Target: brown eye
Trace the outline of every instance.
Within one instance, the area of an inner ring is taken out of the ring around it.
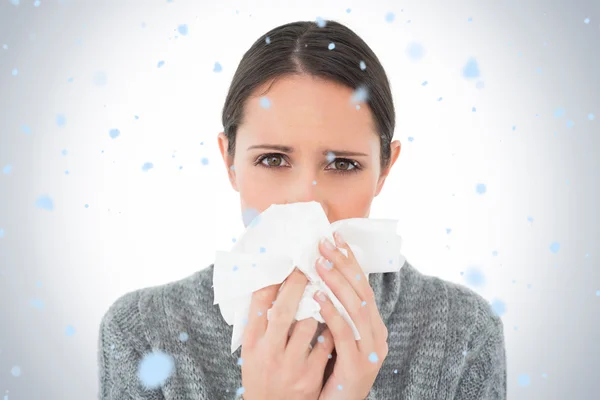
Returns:
[[[265,154],[260,156],[258,160],[256,160],[255,165],[261,164],[259,165],[266,168],[272,168],[277,169],[284,166],[282,163],[284,159],[283,155],[274,153],[269,154]]]
[[[272,167],[276,167],[280,165],[281,163],[281,157],[276,155],[272,155],[265,158],[267,161],[268,166]],[[279,162],[276,161],[279,160]]]
[[[356,171],[360,169],[357,167],[355,162],[351,160],[342,158],[339,158],[332,163],[335,167],[334,170],[341,172],[341,173],[346,172]]]
[[[347,170],[351,169],[350,165],[352,164],[346,160],[342,159],[340,159],[335,161],[335,165],[337,170]]]

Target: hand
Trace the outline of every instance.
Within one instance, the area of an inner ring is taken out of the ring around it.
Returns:
[[[308,281],[304,274],[296,268],[282,284],[269,286],[253,293],[249,312],[248,323],[244,333],[241,355],[242,390],[244,400],[273,400],[318,399],[323,385],[323,377],[328,358],[333,349],[333,338],[327,327],[321,334],[311,351],[310,345],[318,326],[318,321],[313,318],[297,321],[288,340],[289,334],[301,299]],[[267,311],[271,306],[276,297],[277,299],[273,306],[269,320],[267,320]],[[278,296],[278,289],[283,286]]]
[[[317,260],[317,271],[336,297],[347,311],[359,332],[361,340],[356,341],[351,327],[343,318],[334,306],[330,299],[320,300],[317,292],[314,297],[321,304],[321,314],[333,336],[337,357],[332,373],[327,380],[318,400],[346,399],[366,399],[388,352],[387,338],[388,332],[376,306],[374,292],[350,248],[343,240],[339,234],[335,233],[334,237],[337,247],[345,249],[348,253],[348,258],[337,248],[328,249],[323,241],[319,244],[320,252],[331,269],[324,268]]]

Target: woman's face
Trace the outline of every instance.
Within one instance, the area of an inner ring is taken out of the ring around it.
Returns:
[[[316,201],[322,205],[330,223],[342,219],[369,216],[372,200],[381,191],[386,177],[398,157],[400,150],[400,141],[396,140],[391,143],[391,161],[388,168],[382,172],[380,165],[380,145],[368,105],[364,103],[351,103],[353,90],[333,82],[306,76],[291,76],[278,80],[265,95],[271,106],[264,108],[265,102],[261,103],[261,97],[250,97],[245,106],[245,123],[238,127],[235,155],[233,159],[227,155],[228,140],[222,131],[218,136],[219,146],[233,189],[239,192],[242,210],[253,208],[260,212],[266,210],[271,204]],[[256,90],[255,95],[264,93],[270,81]],[[360,104],[360,109],[356,110],[356,104]]]

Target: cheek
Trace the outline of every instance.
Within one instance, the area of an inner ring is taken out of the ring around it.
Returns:
[[[268,174],[263,173],[256,167],[252,166],[244,169],[243,173],[237,175],[237,184],[242,203],[249,207],[262,211],[274,203],[279,203],[284,201],[285,190],[281,190],[281,186],[274,177],[269,177]]]

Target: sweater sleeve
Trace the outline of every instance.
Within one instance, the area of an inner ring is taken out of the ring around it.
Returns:
[[[467,366],[462,375],[455,395],[453,400],[506,400],[507,383],[505,346],[502,321],[497,318],[493,327],[480,342],[478,346],[465,356],[468,358]]]
[[[139,344],[142,338],[133,338],[131,334],[127,334],[121,327],[123,321],[129,326],[136,324],[139,320],[137,312],[137,303],[133,295],[128,294],[116,301],[110,308],[103,317],[100,324],[98,346],[99,384],[99,400],[164,400],[161,390],[151,390],[143,387],[139,381],[137,371],[141,358],[139,349],[134,345],[134,341]]]

